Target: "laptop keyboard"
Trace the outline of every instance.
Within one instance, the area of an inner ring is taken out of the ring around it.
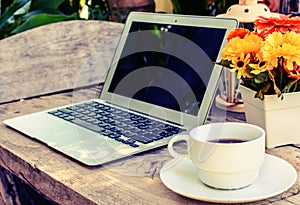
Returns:
[[[71,106],[48,112],[50,114],[80,126],[101,134],[132,147],[139,147],[138,143],[147,144],[161,139],[170,137],[186,130],[163,122],[162,122],[129,112],[94,101]]]

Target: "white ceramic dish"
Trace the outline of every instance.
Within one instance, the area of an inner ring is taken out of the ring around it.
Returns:
[[[295,182],[297,178],[297,173],[294,167],[284,160],[274,156],[266,154],[264,163],[260,171],[259,177],[252,185],[242,189],[236,190],[219,190],[211,188],[201,183],[197,176],[196,169],[190,160],[178,160],[174,159],[166,163],[161,170],[160,177],[164,185],[176,193],[190,198],[209,202],[224,203],[239,203],[256,201],[265,199],[279,194],[289,189]]]

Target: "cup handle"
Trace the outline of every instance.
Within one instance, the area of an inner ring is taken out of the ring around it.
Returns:
[[[189,145],[189,135],[177,135],[172,138],[171,139],[168,144],[168,151],[172,157],[176,158],[179,159],[177,158],[182,158],[189,159],[189,153],[188,151],[190,146]],[[176,152],[173,148],[173,144],[179,141],[186,141],[187,145],[187,154],[184,154]]]

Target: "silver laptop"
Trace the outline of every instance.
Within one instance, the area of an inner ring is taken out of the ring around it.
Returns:
[[[237,27],[238,22],[234,19],[224,19],[220,18],[132,12],[128,17],[118,45],[99,99],[94,99],[41,112],[10,119],[3,122],[8,126],[44,143],[56,150],[86,165],[94,166],[113,161],[167,144],[172,136],[185,132],[197,125],[204,124],[214,98],[222,68],[213,63],[221,59],[220,52],[226,41],[226,37],[229,31]]]

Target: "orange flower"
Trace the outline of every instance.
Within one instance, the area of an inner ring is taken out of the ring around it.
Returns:
[[[264,38],[268,35],[274,32],[278,32],[285,33],[289,31],[293,31],[297,33],[300,33],[300,17],[296,16],[297,17],[292,17],[289,15],[283,15],[283,14],[278,17],[270,17],[268,18],[261,16],[253,22],[257,30],[258,35],[259,35]]]
[[[226,40],[228,41],[226,42],[228,42],[232,39],[236,37],[238,37],[242,39],[248,34],[250,33],[250,30],[242,28],[239,28],[235,29],[229,32],[229,33]]]

